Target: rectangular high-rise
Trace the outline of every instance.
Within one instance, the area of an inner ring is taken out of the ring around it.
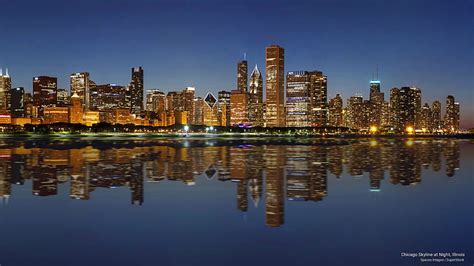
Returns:
[[[248,89],[248,68],[247,61],[245,60],[243,60],[239,62],[237,66],[237,90],[238,90],[242,93],[247,93]]]
[[[285,111],[284,107],[285,97],[284,93],[285,89],[284,84],[284,48],[277,45],[272,45],[266,48],[266,108],[265,121],[267,127],[285,127]]]
[[[87,72],[84,72],[80,73],[74,73],[70,75],[70,96],[77,94],[81,99],[82,103],[83,103],[86,110],[89,110],[90,104],[90,82],[89,73]]]
[[[326,126],[328,122],[328,112],[327,89],[327,76],[323,75],[322,71],[312,71],[308,72],[310,84],[309,95],[310,103],[309,114],[310,126],[317,127]]]
[[[0,113],[9,113],[10,111],[10,107],[9,105],[10,101],[11,79],[8,73],[8,69],[7,68],[5,76],[0,68]]]
[[[12,117],[17,118],[26,116],[25,115],[25,103],[24,99],[25,95],[25,92],[23,87],[16,87],[18,88],[13,88],[11,91],[11,113]]]
[[[48,76],[38,76],[33,78],[33,105],[37,107],[41,107],[50,106],[56,105],[57,101],[57,78]]]
[[[310,87],[309,75],[307,71],[292,71],[287,73],[286,82],[286,105],[287,109],[286,120],[286,127],[308,127],[310,124],[309,115],[310,101],[309,97]]]
[[[130,109],[132,114],[139,115],[143,109],[143,105],[144,83],[144,72],[142,67],[133,67],[132,70],[132,80],[130,84],[130,92],[129,90],[130,95],[129,99],[130,103]]]

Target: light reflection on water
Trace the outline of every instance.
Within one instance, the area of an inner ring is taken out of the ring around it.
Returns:
[[[195,206],[210,215],[225,209],[232,209],[236,212],[253,214],[254,210],[261,213],[262,219],[250,219],[268,228],[285,228],[288,215],[292,218],[289,229],[300,219],[318,219],[315,207],[340,201],[343,195],[349,201],[364,203],[360,197],[361,188],[372,195],[412,190],[421,184],[433,182],[431,175],[442,175],[445,180],[455,180],[461,169],[461,148],[467,149],[467,163],[473,157],[470,141],[446,139],[379,139],[278,141],[205,139],[160,139],[156,140],[85,140],[65,141],[43,140],[2,140],[0,148],[0,195],[3,200],[0,216],[15,213],[7,219],[13,223],[22,217],[12,210],[23,202],[41,209],[40,199],[60,197],[62,202],[76,200],[87,203],[79,208],[93,207],[95,199],[103,205],[102,198],[118,194],[122,195],[107,203],[108,208],[114,206],[115,214],[132,206],[138,210],[155,207],[160,201],[171,208],[159,210],[173,216],[178,225],[182,218],[181,205],[173,204],[172,200],[180,196],[196,202],[206,202],[209,206]],[[225,201],[216,206],[209,204],[209,198],[232,197],[234,202],[231,206]],[[395,213],[404,208],[372,206],[370,210]],[[349,179],[358,179],[358,185],[341,187],[337,182]],[[463,191],[450,191],[450,183],[442,190],[463,195]],[[47,217],[43,219],[67,219],[58,212],[55,217]],[[137,212],[139,218],[148,219],[150,214]],[[472,185],[471,177],[464,174],[465,183]],[[301,225],[300,230],[312,230],[309,225]],[[467,237],[473,234],[472,226],[467,233]],[[429,195],[429,188],[425,188],[424,195]],[[472,220],[472,216],[465,216],[465,220]],[[463,207],[472,208],[472,202]],[[467,239],[461,239],[462,248]],[[406,263],[410,261],[399,261],[395,264]],[[209,219],[209,227],[215,227]],[[206,226],[198,230],[210,230]],[[138,222],[133,217],[130,223]],[[439,197],[434,194],[428,197]]]

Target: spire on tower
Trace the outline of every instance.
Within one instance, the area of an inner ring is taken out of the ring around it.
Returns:
[[[8,72],[8,68],[6,68],[6,76],[8,77],[9,76]]]
[[[4,69],[0,68],[0,76],[3,76],[3,70]]]
[[[258,68],[257,64],[256,64],[253,71],[252,70],[252,75],[255,73],[257,73],[258,76],[260,73],[260,72]]]
[[[244,52],[244,58],[243,58],[245,62],[246,60],[246,52]]]

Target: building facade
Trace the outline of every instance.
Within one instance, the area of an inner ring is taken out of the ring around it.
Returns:
[[[286,127],[306,127],[310,126],[309,112],[310,110],[310,77],[307,71],[292,71],[287,73],[286,80]]]
[[[250,78],[249,89],[249,122],[254,126],[260,126],[260,127],[264,125],[263,114],[263,81],[262,76],[256,64],[255,67],[251,74]]]
[[[16,87],[18,88],[13,88],[11,91],[11,107],[10,111],[13,118],[16,118],[25,117],[25,92],[23,87]]]
[[[88,72],[83,72],[81,73],[74,73],[70,75],[70,95],[73,96],[71,95],[77,94],[81,99],[82,103],[83,103],[86,110],[88,110],[90,105],[90,77]]]
[[[6,69],[6,73],[4,75],[2,69],[0,69],[0,113],[4,114],[9,113],[10,113],[10,105],[9,105],[11,97],[10,93],[11,89],[11,77],[9,76],[8,69]]]
[[[143,106],[144,84],[144,72],[142,67],[133,67],[132,70],[132,79],[129,88],[130,105],[130,109],[131,113],[136,115],[140,115],[141,111],[143,111]]]
[[[33,103],[35,107],[41,108],[47,106],[52,106],[56,105],[57,101],[57,78],[48,76],[38,76],[33,78]]]
[[[266,104],[265,125],[268,127],[285,127],[285,110],[284,103],[285,99],[284,90],[284,48],[277,45],[272,45],[266,48]]]

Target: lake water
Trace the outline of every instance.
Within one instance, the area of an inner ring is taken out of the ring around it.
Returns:
[[[84,138],[70,139],[46,138],[27,139],[1,138],[0,146],[0,265],[311,265],[417,265],[421,259],[404,256],[400,253],[429,253],[448,252],[465,253],[464,263],[446,263],[446,265],[472,265],[474,252],[474,142],[467,140],[441,139],[347,139],[341,140],[248,138],[244,139],[211,138],[115,139]]]

